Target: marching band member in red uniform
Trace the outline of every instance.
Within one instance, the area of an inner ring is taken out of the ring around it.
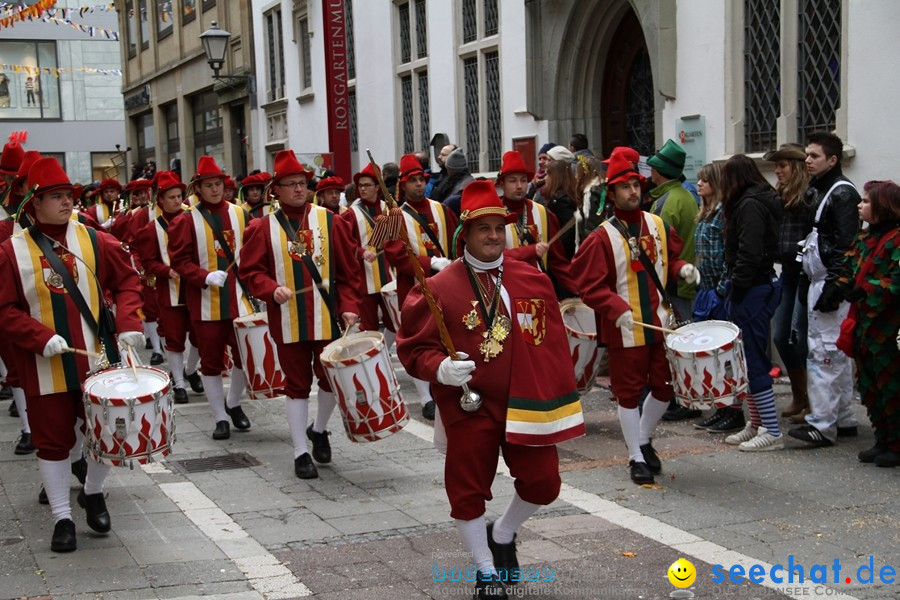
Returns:
[[[171,267],[180,277],[181,285],[186,287],[185,296],[193,330],[196,335],[201,359],[201,378],[216,424],[212,439],[227,439],[231,436],[228,415],[237,429],[246,431],[251,425],[239,402],[247,383],[242,369],[232,319],[253,313],[253,307],[236,273],[249,216],[242,208],[224,201],[224,174],[211,156],[201,156],[191,185],[199,200],[172,221],[168,229],[168,244]],[[230,347],[234,366],[231,373],[231,386],[226,400],[222,373],[225,369],[224,350],[226,344]]]
[[[386,211],[386,203],[379,198],[380,193],[375,172],[371,164],[367,164],[360,172],[354,175],[354,183],[359,196],[342,216],[351,226],[351,234],[358,259],[361,278],[359,313],[361,329],[375,331],[379,329],[379,309],[382,313],[381,321],[384,325],[385,347],[389,349],[393,343],[397,324],[393,323],[391,314],[381,292],[382,287],[395,279],[384,253],[379,253],[377,248],[365,245],[369,238],[375,225],[375,219]]]
[[[507,597],[504,590],[496,582],[497,570],[504,574],[518,568],[515,545],[516,530],[533,513],[556,498],[561,485],[556,444],[585,434],[584,422],[560,311],[550,279],[529,264],[504,257],[506,225],[513,220],[497,195],[493,182],[476,180],[464,188],[461,201],[463,256],[428,280],[460,359],[450,359],[420,287],[414,287],[403,306],[401,327],[397,337],[398,356],[410,374],[431,382],[446,431],[445,485],[457,528],[471,552],[479,574],[477,596]],[[484,515],[501,450],[515,482],[516,493],[502,517],[487,526]],[[483,403],[477,411],[467,412],[459,405],[463,383],[480,393]]]
[[[503,202],[509,211],[516,216],[515,222],[508,225],[506,238],[507,256],[530,263],[545,272],[549,272],[562,288],[575,292],[577,284],[570,274],[570,263],[566,257],[563,245],[559,242],[548,245],[549,240],[555,236],[560,227],[557,217],[543,205],[526,198],[529,183],[534,177],[534,173],[528,169],[518,151],[508,151],[503,155],[501,167],[495,182],[503,189]]]
[[[119,207],[119,195],[123,190],[122,185],[115,179],[109,178],[102,181],[95,191],[96,195],[99,199],[97,203],[87,208],[83,213],[88,215],[94,219],[105,231],[109,231],[115,221]]]
[[[179,404],[189,403],[184,381],[187,379],[196,393],[202,393],[204,389],[197,371],[199,356],[195,344],[191,346],[192,355],[185,356],[187,337],[197,341],[190,329],[190,315],[185,304],[185,291],[178,274],[171,266],[168,248],[168,228],[172,221],[184,211],[183,197],[186,187],[173,171],[159,171],[156,176],[157,186],[156,202],[153,212],[155,218],[138,231],[133,241],[133,248],[139,255],[146,279],[150,279],[155,284],[144,290],[157,296],[161,324],[166,332],[165,347],[167,361],[172,372],[175,402]]]
[[[579,273],[579,289],[583,301],[597,313],[602,341],[607,344],[612,390],[618,403],[618,417],[628,451],[631,480],[636,484],[653,483],[655,474],[661,473],[661,463],[652,444],[653,431],[674,396],[662,334],[639,326],[640,322],[667,327],[670,314],[653,279],[644,268],[640,255],[645,255],[648,264],[652,266],[663,287],[669,279],[681,278],[692,282],[699,281],[699,270],[679,257],[682,243],[676,232],[659,217],[640,208],[641,198],[646,181],[630,158],[634,151],[618,149],[609,160],[607,190],[615,206],[615,217],[606,221],[584,240],[573,262],[573,273]],[[642,412],[637,409],[644,389],[649,385],[650,392],[643,401]]]
[[[35,225],[0,244],[0,278],[7,284],[0,287],[0,334],[15,340],[20,379],[26,395],[41,476],[50,504],[55,525],[50,547],[55,553],[76,550],[75,528],[69,503],[70,449],[77,443],[74,429],[77,419],[84,419],[82,384],[89,369],[88,359],[82,355],[66,353],[67,347],[114,353],[115,343],[111,332],[101,329],[98,337],[65,287],[64,279],[68,277],[82,297],[92,320],[99,324],[105,295],[110,294],[116,305],[115,320],[119,343],[138,348],[144,341],[138,314],[141,298],[138,276],[131,265],[129,257],[115,238],[72,221],[72,185],[55,158],[42,158],[35,162],[28,174],[29,188],[36,190],[31,200],[35,215]],[[88,525],[97,532],[108,532],[111,526],[102,488],[110,467],[88,459],[86,482],[77,500],[86,509]],[[54,253],[68,273],[63,275],[54,271],[40,245],[49,241],[47,252]]]
[[[251,293],[267,303],[270,333],[277,346],[280,363],[286,367],[285,407],[293,441],[295,475],[302,479],[317,478],[319,473],[308,452],[307,437],[313,442],[312,458],[322,464],[331,462],[331,451],[326,424],[336,405],[334,394],[324,373],[319,357],[326,344],[341,335],[340,323],[349,328],[358,321],[359,285],[358,267],[353,254],[349,224],[328,210],[308,202],[308,182],[312,175],[299,163],[291,149],[276,154],[273,186],[280,205],[279,210],[253,222],[241,255],[240,276],[246,280]],[[308,406],[313,374],[318,380],[318,409],[314,425],[308,426]]]
[[[336,214],[344,214],[349,208],[340,205],[341,194],[346,186],[340,176],[331,176],[320,180],[316,186],[316,203]]]
[[[452,237],[457,225],[457,216],[442,204],[424,197],[428,177],[415,154],[408,154],[401,157],[399,181],[401,192],[398,202],[402,202],[404,222],[410,244],[426,274],[438,272],[450,264]],[[404,305],[404,300],[415,282],[413,269],[402,242],[396,240],[384,243],[384,252],[389,262],[397,271],[397,289],[400,306]],[[434,421],[436,407],[427,382],[417,379],[413,379],[419,394],[423,417]]]
[[[267,197],[266,189],[271,181],[271,175],[264,171],[245,177],[242,181],[241,196],[243,200],[242,207],[249,213],[252,218],[258,218],[274,212],[274,208],[271,201]]]

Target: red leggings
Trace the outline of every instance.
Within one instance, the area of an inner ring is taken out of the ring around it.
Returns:
[[[612,391],[620,406],[630,409],[637,408],[644,388],[649,386],[654,397],[658,400],[668,403],[674,396],[669,365],[663,345],[659,344],[625,348],[612,348],[608,350],[610,375]]]
[[[39,396],[26,396],[26,403],[32,435],[32,441],[37,449],[37,457],[50,461],[68,460],[70,451],[75,443],[74,427],[77,418],[85,419],[84,405],[81,392],[66,392]]]
[[[320,356],[323,349],[330,341],[310,341],[285,344],[277,343],[279,361],[285,376],[285,394],[288,398],[299,399],[309,398],[311,390],[313,373],[317,379],[319,387],[324,391],[332,391],[331,387],[320,361]]]
[[[201,321],[193,320],[191,325],[196,335],[197,345],[201,359],[200,370],[201,374],[207,376],[214,376],[221,375],[225,369],[224,354],[226,345],[231,348],[231,354],[235,367],[242,368],[240,356],[237,345],[233,322],[229,320],[213,321]]]

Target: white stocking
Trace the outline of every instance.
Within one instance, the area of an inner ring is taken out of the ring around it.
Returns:
[[[309,404],[308,399],[300,399],[286,398],[285,405],[286,414],[293,442],[295,459],[308,452],[306,432],[308,418]]]

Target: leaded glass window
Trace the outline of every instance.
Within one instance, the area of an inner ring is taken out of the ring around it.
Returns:
[[[490,36],[498,34],[499,21],[498,0],[484,0],[484,36]]]
[[[627,101],[628,111],[626,115],[626,125],[628,137],[628,145],[637,150],[642,155],[648,156],[654,153],[655,145],[654,106],[653,102],[654,92],[651,64],[649,56],[645,50],[636,58],[630,73],[627,84]]]
[[[346,42],[348,69],[348,79],[355,79],[355,50],[354,43],[353,20],[353,5],[352,0],[345,0],[345,20]]]
[[[466,146],[465,151],[469,167],[472,172],[479,172],[480,134],[480,117],[478,71],[478,57],[464,58],[463,65],[463,70],[465,105]]]
[[[840,106],[841,4],[841,0],[799,0],[798,45],[798,140],[805,140],[809,133],[821,130],[832,131],[836,126],[836,109]]]
[[[409,3],[405,3],[398,6],[400,37],[400,43],[401,63],[406,63],[411,61],[411,43]]]
[[[502,144],[502,126],[500,92],[499,59],[498,51],[485,54],[485,74],[487,121],[488,171],[499,170],[501,164]]]
[[[404,153],[410,153],[415,151],[415,131],[413,109],[413,101],[412,80],[412,76],[405,76],[401,78],[402,117],[403,135],[403,143]]]
[[[430,138],[429,89],[428,88],[428,76],[427,71],[417,72],[418,82],[419,117],[420,123],[420,148],[424,149],[429,146]]]
[[[777,144],[777,119],[780,112],[781,84],[780,53],[780,3],[769,0],[744,0],[744,77],[744,112],[745,152],[757,152],[775,148]]]
[[[426,0],[416,0],[415,9],[415,24],[416,36],[417,58],[423,58],[427,56],[427,37],[426,14]]]
[[[357,110],[357,99],[355,89],[351,89],[348,93],[349,109],[350,137],[351,151],[355,152],[359,150],[358,137]]]
[[[474,41],[477,37],[477,27],[476,0],[462,0],[462,13],[463,35],[463,42],[468,43]]]

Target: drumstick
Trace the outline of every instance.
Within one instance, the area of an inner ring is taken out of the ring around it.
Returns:
[[[327,291],[328,287],[329,281],[328,279],[324,279],[318,284],[313,284],[293,291],[294,294],[297,295],[305,293],[313,290],[317,288]]]
[[[132,347],[128,345],[128,352],[130,360],[131,368],[134,378],[137,382],[138,377],[135,364],[135,360]]]
[[[648,329],[655,330],[668,334],[676,334],[677,331],[670,329],[657,326],[638,321],[635,321],[634,325],[639,325],[643,327]]]
[[[576,224],[576,219],[573,217],[548,241],[548,245],[552,245],[556,241]]]
[[[64,347],[62,351],[74,353],[94,358],[99,357],[102,355],[100,353],[96,353],[86,350],[76,348],[68,347]]]

